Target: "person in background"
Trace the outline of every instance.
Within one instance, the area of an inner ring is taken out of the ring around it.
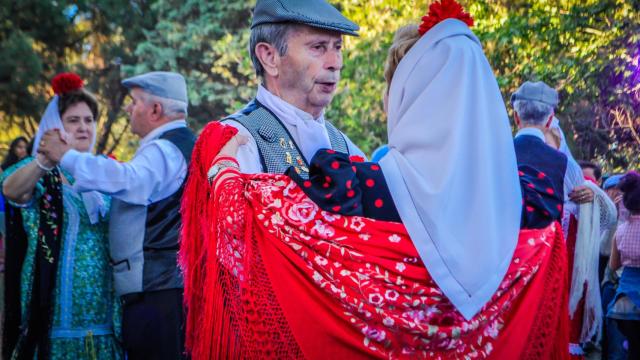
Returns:
[[[9,150],[2,163],[0,167],[3,171],[23,159],[28,155],[28,142],[26,138],[21,136],[13,140],[10,145]]]
[[[14,139],[11,143],[8,151],[0,167],[0,175],[5,170],[27,156],[28,141],[25,137],[21,136]],[[6,219],[5,213],[9,210],[10,205],[5,203],[5,199],[0,191],[0,271],[4,271],[5,245],[5,239],[7,238]]]
[[[95,192],[80,192],[72,187],[76,178],[38,152],[38,148],[46,145],[45,132],[56,128],[81,153],[91,153],[95,143],[96,123],[99,112],[96,98],[83,87],[83,80],[75,74],[65,73],[56,76],[51,83],[55,94],[42,117],[34,144],[33,154],[7,169],[0,180],[4,194],[13,206],[20,207],[26,239],[16,240],[27,244],[25,257],[7,259],[12,262],[22,262],[21,267],[19,294],[13,294],[20,298],[20,318],[17,342],[12,350],[13,358],[24,359],[43,358],[60,359],[64,358],[83,359],[89,358],[106,359],[119,359],[122,355],[117,337],[119,313],[119,304],[115,297],[109,259],[107,233],[110,198]]]
[[[618,214],[618,224],[627,220],[629,214],[628,210],[624,206],[622,193],[619,188],[619,183],[624,174],[615,174],[606,179],[603,185],[603,189],[607,194],[611,200],[615,203]]]
[[[601,183],[602,177],[602,172],[601,167],[594,163],[595,162],[581,160],[582,161],[577,161],[581,168],[585,179],[590,180],[598,185],[602,184]]]
[[[619,275],[609,267],[609,261],[611,253],[613,239],[617,228],[613,227],[609,232],[608,236],[604,236],[600,248],[600,267],[604,257],[605,263],[605,267],[602,274],[601,283],[601,292],[603,312],[606,316],[607,308],[615,294],[619,279]],[[602,360],[623,360],[627,359],[627,352],[624,346],[626,339],[618,328],[615,320],[607,317],[603,321],[603,326],[601,346]],[[622,204],[622,193],[618,186],[619,183],[624,174],[615,174],[606,178],[603,183],[602,188],[612,201],[615,203],[618,214],[617,225],[618,226],[628,218],[628,212]]]
[[[595,182],[587,181],[580,166],[573,156],[560,125],[558,118],[554,116],[551,122],[546,136],[548,144],[552,145],[567,156],[568,160],[564,183],[565,189],[565,200],[563,210],[562,225],[565,235],[569,259],[569,267],[571,283],[569,310],[572,321],[569,352],[573,359],[582,359],[585,354],[583,346],[594,338],[599,338],[601,325],[603,319],[600,292],[600,287],[598,262],[600,246],[604,234],[615,226],[617,217],[615,206]]]
[[[129,359],[181,359],[184,355],[183,277],[176,260],[179,245],[178,236],[181,225],[180,203],[195,137],[186,122],[188,103],[186,80],[178,73],[158,71],[147,73],[123,80],[122,84],[130,90],[131,102],[125,110],[129,114],[132,132],[141,138],[140,146],[131,161],[125,163],[75,150],[55,132],[48,132],[45,136],[46,145],[40,148],[51,162],[58,163],[76,179],[74,187],[77,191],[98,191],[113,197],[109,228],[109,241],[116,292],[123,304],[122,328],[123,346]]]
[[[615,319],[619,329],[626,336],[628,343],[628,359],[640,359],[640,174],[632,170],[620,180],[619,187],[623,194],[623,203],[630,213],[628,220],[618,226],[612,246],[610,266],[613,271],[623,268],[618,287],[614,298],[610,303],[607,314],[609,318]]]
[[[522,215],[521,228],[544,228],[555,221],[561,221],[564,198],[564,178],[567,166],[567,156],[554,148],[545,143],[545,135],[554,113],[553,107],[556,102],[557,93],[545,83],[526,81],[511,97],[514,110],[514,120],[519,129],[514,138],[514,142],[524,203]]]

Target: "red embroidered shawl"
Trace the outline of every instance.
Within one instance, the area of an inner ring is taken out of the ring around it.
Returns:
[[[207,183],[206,174],[214,155],[236,131],[213,122],[205,128],[194,150],[190,176],[183,204],[184,225],[180,261],[185,274],[185,302],[188,309],[187,328],[187,347],[194,359],[320,358],[426,358],[455,359],[474,358],[563,359],[567,357],[568,338],[566,252],[559,224],[554,224],[543,230],[522,230],[512,263],[499,289],[490,302],[471,321],[466,321],[449,302],[429,276],[402,224],[336,215],[320,210],[287,176],[266,174],[232,176],[212,186]]]

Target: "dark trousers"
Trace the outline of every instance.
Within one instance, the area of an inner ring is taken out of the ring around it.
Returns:
[[[620,330],[626,337],[628,342],[628,359],[640,359],[640,320],[619,320],[618,318],[617,323]]]
[[[602,285],[601,292],[601,296],[604,314],[602,336],[602,360],[627,360],[627,352],[623,345],[626,340],[624,336],[618,328],[617,321],[606,316],[609,304],[615,296],[616,291],[616,287],[614,283],[607,281]]]
[[[123,307],[122,335],[123,339],[123,346],[129,360],[148,359],[170,360],[185,359],[184,348],[184,324],[185,320],[182,305],[182,297],[183,289],[169,289],[157,291],[129,294],[122,297]]]

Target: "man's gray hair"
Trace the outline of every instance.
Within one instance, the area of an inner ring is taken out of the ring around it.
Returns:
[[[163,115],[171,117],[180,115],[186,117],[187,117],[188,113],[188,104],[184,102],[178,100],[160,97],[151,94],[145,93],[145,102],[148,103],[152,102],[155,103],[159,103],[162,107],[163,111]]]
[[[514,110],[518,115],[522,123],[533,125],[540,125],[544,126],[552,114],[553,110],[552,106],[542,102],[530,100],[517,100],[513,102]]]
[[[300,25],[292,23],[267,23],[256,26],[251,30],[249,47],[249,51],[254,68],[257,76],[264,77],[264,68],[256,55],[255,50],[257,44],[262,42],[267,43],[275,47],[280,56],[285,56],[287,51],[287,45],[290,32],[298,28]]]

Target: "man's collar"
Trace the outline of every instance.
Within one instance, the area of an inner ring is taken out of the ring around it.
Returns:
[[[543,131],[537,128],[533,127],[526,127],[521,129],[517,132],[515,136],[516,138],[523,135],[527,135],[534,136],[546,143],[546,140]]]
[[[143,145],[161,136],[164,132],[178,128],[183,127],[187,127],[186,120],[182,119],[178,120],[174,120],[164,124],[156,128],[150,132],[140,141],[140,145]]]
[[[257,100],[275,113],[295,113],[298,118],[305,121],[312,120],[316,121],[324,125],[324,110],[317,119],[310,114],[300,109],[270,92],[267,88],[262,85],[259,85],[256,97]]]

